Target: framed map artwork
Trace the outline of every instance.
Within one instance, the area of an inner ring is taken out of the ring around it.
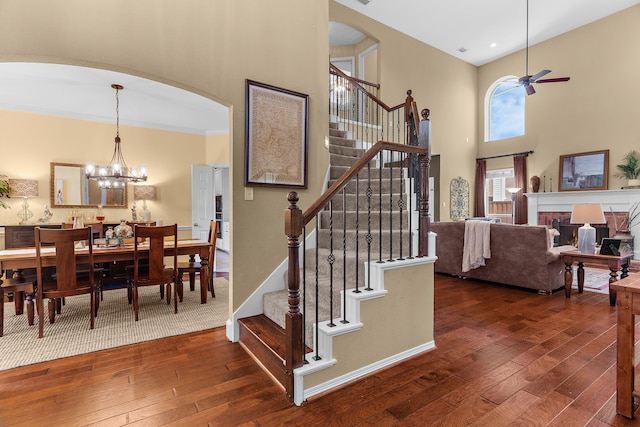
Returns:
[[[307,188],[308,122],[308,95],[249,80],[246,80],[246,141],[245,164],[245,186],[279,186]]]

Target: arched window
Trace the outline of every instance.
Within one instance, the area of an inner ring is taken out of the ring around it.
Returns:
[[[524,87],[518,85],[518,78],[514,76],[506,76],[493,83],[488,90],[485,97],[485,141],[491,141],[524,135],[525,127],[525,92]]]

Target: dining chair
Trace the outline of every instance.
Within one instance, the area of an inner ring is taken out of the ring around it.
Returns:
[[[85,221],[83,226],[91,228],[92,244],[96,238],[102,239],[104,236],[104,229],[102,221]],[[104,271],[108,271],[109,265],[105,264],[106,265],[94,265],[94,273],[104,275]],[[61,223],[61,229],[73,229],[73,223],[66,223],[65,222]],[[81,270],[88,274],[88,270],[87,266],[83,266]],[[101,287],[100,292],[100,300],[103,300],[103,292]],[[87,244],[89,242],[84,242]]]
[[[133,275],[133,269],[134,263],[130,260],[125,261],[119,261],[118,263],[120,268],[119,270],[125,272],[125,276],[127,277],[127,283],[130,282],[128,278]],[[136,225],[143,226],[153,226],[157,225],[155,221],[132,221],[124,220],[125,224],[131,227],[132,231]],[[128,285],[128,300],[131,305],[132,302],[132,287]],[[160,295],[163,300],[164,297],[164,286],[160,286]],[[144,269],[147,267],[142,264],[147,264],[149,260],[141,260],[142,269]]]
[[[197,272],[201,278],[202,265],[200,261],[196,261],[192,255],[188,261],[184,261],[178,262],[178,279],[180,283],[180,288],[178,289],[181,302],[183,297],[180,295],[183,285],[183,275],[188,273],[189,277],[190,288],[191,292],[195,290],[195,276]],[[209,231],[208,240],[211,245],[209,251],[207,285],[207,291],[210,291],[212,298],[215,298],[215,292],[213,284],[213,267],[215,264],[215,252],[218,227],[218,222],[211,219]],[[203,286],[202,280],[199,286]]]
[[[93,329],[99,300],[98,296],[100,285],[101,276],[94,271],[93,252],[92,245],[81,245],[77,243],[91,240],[91,227],[71,229],[48,229],[35,227],[37,286],[36,292],[39,321],[39,338],[43,337],[44,312],[43,301],[48,297],[48,314],[50,324],[54,324],[56,312],[60,313],[60,302],[62,298],[78,295],[89,294],[90,298],[90,329]],[[49,278],[43,272],[47,255],[42,250],[52,243],[55,248],[55,274]],[[78,250],[87,251],[87,261],[80,265],[75,262]]]
[[[176,284],[173,288],[174,306],[174,313],[178,312],[177,302],[177,224],[162,226],[134,226],[134,256],[133,275],[129,281],[131,290],[136,321],[139,321],[139,294],[138,289],[143,286],[159,285],[162,289],[166,286],[166,296],[167,304],[171,303],[171,283]],[[165,267],[165,248],[173,248],[167,258],[171,260],[171,266]]]
[[[103,223],[101,222],[85,222],[84,225],[86,227],[91,227],[91,234],[93,239],[98,238],[104,238]],[[67,223],[63,222],[60,227],[64,229],[69,229],[73,228],[73,223]]]
[[[149,222],[141,221],[126,221],[126,224],[132,226],[130,227],[135,227],[136,225],[143,226],[157,226],[156,221],[147,221]]]
[[[34,323],[34,312],[33,297],[35,289],[34,281],[30,280],[23,280],[12,278],[4,280],[0,279],[0,337],[3,337],[4,325],[4,302],[6,294],[13,293],[14,302],[16,315],[22,314],[24,309],[24,298],[27,302],[27,315],[28,323],[31,327]]]

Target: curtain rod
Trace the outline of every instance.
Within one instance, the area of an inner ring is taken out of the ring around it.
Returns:
[[[528,154],[532,154],[535,152],[531,150],[532,151],[527,151],[523,152],[508,154],[492,156],[480,158],[475,159],[477,160],[483,160],[497,158],[514,156],[519,155]]]

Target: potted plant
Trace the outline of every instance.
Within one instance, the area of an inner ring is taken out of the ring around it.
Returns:
[[[615,175],[618,178],[624,178],[628,180],[628,186],[640,186],[640,155],[635,149],[627,154],[624,158],[624,163],[616,165],[617,170],[618,168],[619,173]]]
[[[633,252],[634,248],[634,237],[631,232],[631,228],[640,216],[640,202],[636,202],[631,205],[625,218],[618,224],[615,213],[611,207],[611,211],[614,222],[615,232],[614,238],[622,240],[620,248],[624,247],[626,252]]]
[[[9,197],[10,192],[10,188],[9,181],[7,177],[3,175],[0,175],[0,207],[5,209],[10,207],[2,200],[2,198],[7,197]]]

